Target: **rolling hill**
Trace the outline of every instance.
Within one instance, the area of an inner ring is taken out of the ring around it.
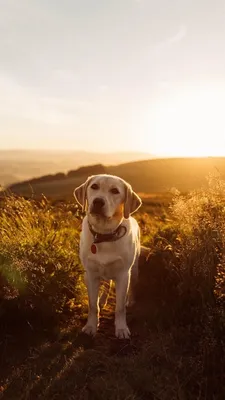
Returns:
[[[150,157],[149,153],[129,152],[107,153],[91,153],[83,151],[61,151],[39,150],[0,150],[0,185],[5,186],[9,185],[15,182],[28,180],[34,177],[40,177],[47,174],[55,174],[59,171],[65,172],[71,169],[75,169],[82,165],[89,165],[97,163],[102,163],[108,165],[118,164],[136,160],[142,160]]]
[[[155,159],[126,163],[114,166],[104,166],[100,164],[81,168],[77,170],[71,171],[67,174],[59,173],[53,176],[50,175],[34,180],[16,184],[8,188],[14,193],[28,197],[32,196],[39,197],[43,194],[52,199],[72,199],[73,191],[75,187],[83,182],[88,176],[98,173],[107,173],[117,175],[130,182],[135,190],[140,193],[164,193],[169,191],[174,187],[183,192],[195,189],[206,184],[206,178],[209,173],[220,174],[222,178],[225,177],[225,158],[216,158],[211,157],[207,158],[185,158],[163,159]]]

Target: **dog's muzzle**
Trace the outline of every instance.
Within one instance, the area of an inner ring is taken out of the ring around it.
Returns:
[[[93,201],[91,208],[91,213],[93,214],[104,215],[104,211],[105,201],[101,198],[95,198]]]

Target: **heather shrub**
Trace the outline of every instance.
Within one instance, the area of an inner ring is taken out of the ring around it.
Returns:
[[[218,284],[219,273],[221,274],[223,269],[224,257],[223,251],[224,247],[225,223],[225,182],[217,176],[210,175],[208,178],[208,184],[206,188],[190,192],[186,197],[179,194],[175,195],[171,209],[172,214],[175,220],[175,225],[179,232],[176,238],[174,249],[180,261],[179,271],[180,277],[180,293],[187,293],[192,296],[201,298],[203,302],[214,300],[215,289]]]
[[[5,198],[0,209],[0,286],[1,312],[11,299],[19,308],[38,308],[44,313],[48,311],[59,313],[66,309],[80,307],[80,295],[83,288],[81,268],[78,257],[78,246],[80,217],[74,208],[68,205],[60,205],[60,207],[52,207],[44,197],[39,203],[11,196]]]

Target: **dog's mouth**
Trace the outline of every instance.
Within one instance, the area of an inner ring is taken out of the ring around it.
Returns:
[[[110,220],[115,219],[122,218],[123,214],[123,209],[124,207],[122,203],[115,211],[112,215],[107,215],[107,213],[104,205],[100,207],[100,206],[93,204],[92,204],[89,210],[89,214],[93,217],[97,218],[101,218],[105,220]]]
[[[94,216],[102,217],[106,217],[104,209],[100,207],[93,205],[92,206],[90,210],[90,214]]]
[[[106,216],[102,210],[101,211],[97,210],[91,210],[90,213],[92,216],[103,217],[105,218]]]

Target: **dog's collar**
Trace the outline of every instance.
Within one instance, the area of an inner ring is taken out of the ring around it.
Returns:
[[[107,234],[101,234],[95,231],[94,230],[91,225],[89,221],[88,222],[88,223],[90,231],[94,237],[94,239],[93,244],[105,242],[114,242],[124,237],[127,232],[127,228],[124,225],[120,224],[116,229],[116,230],[111,233]]]

